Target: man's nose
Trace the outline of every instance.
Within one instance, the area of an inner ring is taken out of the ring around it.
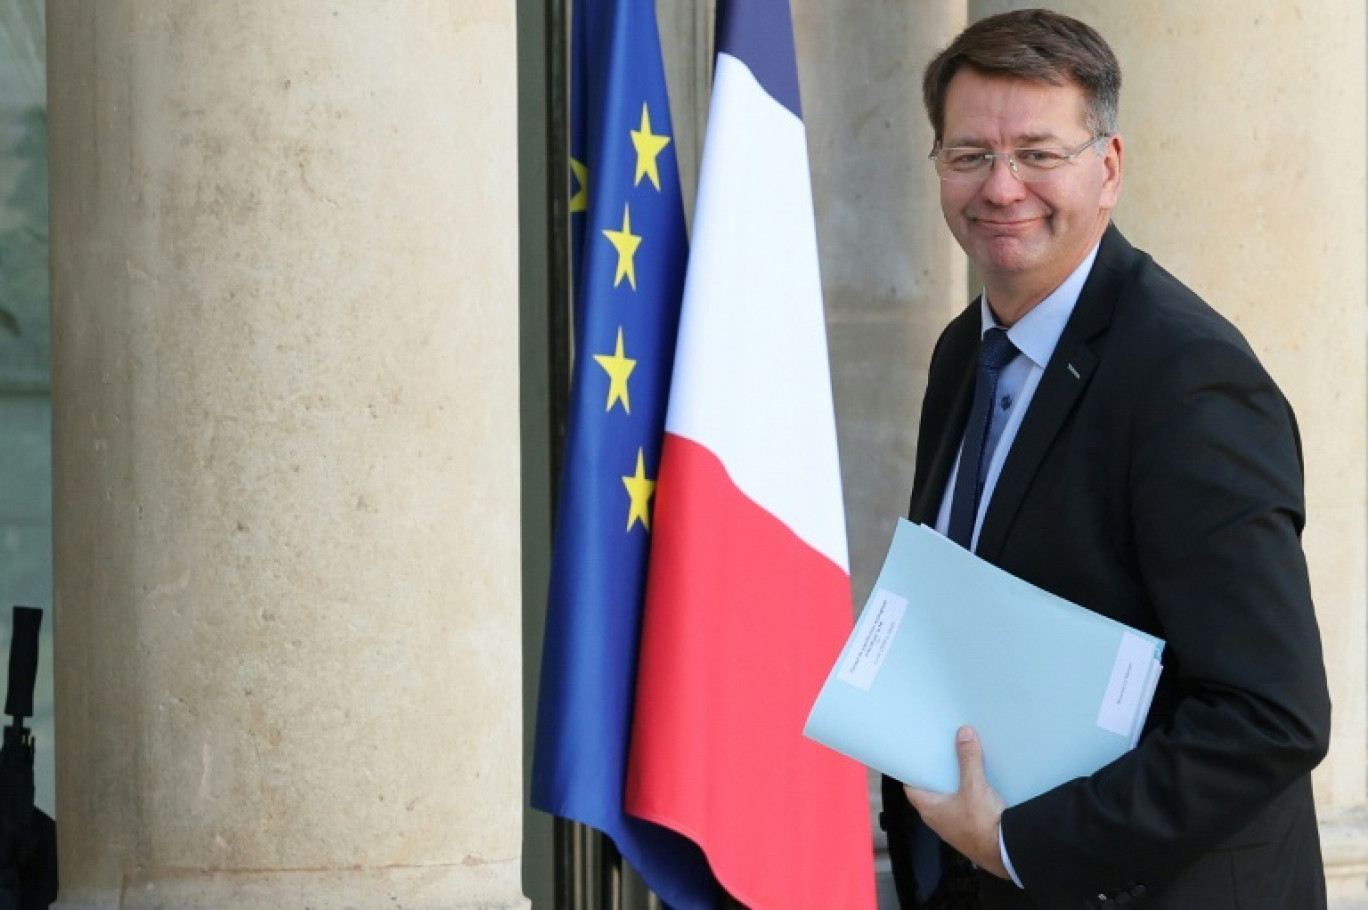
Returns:
[[[1024,183],[1018,178],[1006,156],[992,159],[990,170],[981,188],[981,194],[990,201],[999,204],[1016,201],[1024,197],[1026,193]]]

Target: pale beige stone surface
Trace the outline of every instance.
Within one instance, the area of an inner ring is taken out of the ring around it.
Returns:
[[[197,4],[143,0],[136,3],[52,3],[49,11],[54,343],[54,463],[59,817],[81,821],[60,826],[64,906],[284,906],[306,897],[312,906],[509,907],[520,904],[520,640],[514,7],[505,3],[415,4],[236,2]]]

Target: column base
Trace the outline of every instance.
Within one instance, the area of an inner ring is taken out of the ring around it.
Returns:
[[[1321,842],[1330,906],[1333,910],[1368,910],[1368,808],[1357,808],[1323,818],[1320,825]]]
[[[472,859],[468,865],[390,868],[361,870],[206,871],[169,869],[151,870],[128,875],[119,893],[64,897],[53,905],[54,910],[223,910],[280,910],[283,906],[318,910],[529,910],[531,904],[521,894],[521,861],[480,862]]]

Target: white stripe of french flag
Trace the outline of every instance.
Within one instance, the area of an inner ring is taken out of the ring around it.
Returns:
[[[626,807],[631,814],[669,827],[698,842],[727,892],[749,908],[873,908],[875,901],[867,780],[864,768],[801,735],[807,714],[851,627],[852,611],[846,536],[806,140],[799,109],[788,0],[734,0],[719,13],[719,46],[653,519],[651,561],[639,663]]]

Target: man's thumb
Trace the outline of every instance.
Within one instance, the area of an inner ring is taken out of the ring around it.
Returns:
[[[960,790],[964,791],[980,784],[984,778],[981,744],[974,730],[966,725],[958,729],[956,739],[956,748],[960,772]]]

